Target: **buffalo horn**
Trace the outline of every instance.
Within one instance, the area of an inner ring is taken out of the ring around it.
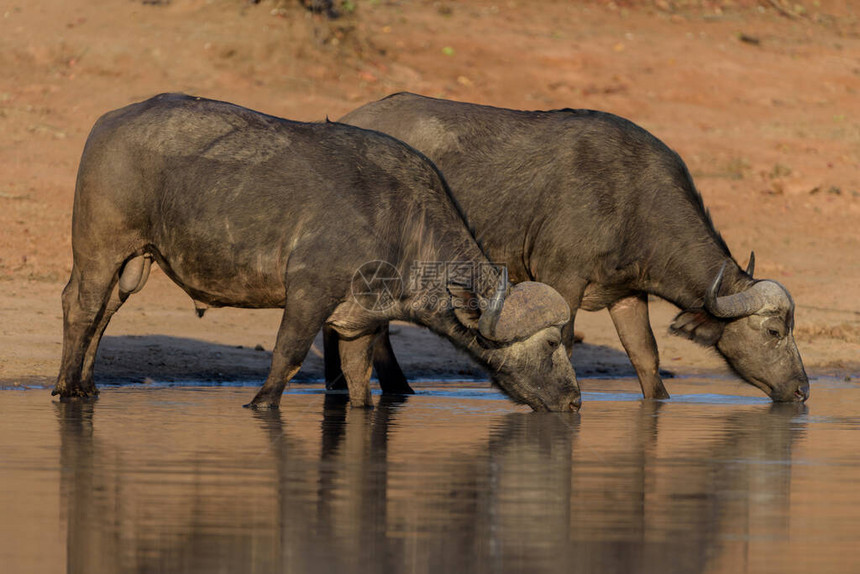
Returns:
[[[747,268],[746,269],[746,274],[751,278],[753,277],[755,264],[755,255],[753,250],[751,252]]]
[[[562,325],[570,321],[570,310],[568,304],[560,294],[548,285],[536,282],[523,282],[512,287],[503,302],[498,316],[482,325],[484,318],[483,314],[479,323],[480,333],[488,339],[503,342],[521,340],[527,338],[540,330],[553,325]]]
[[[705,309],[714,316],[720,318],[737,318],[751,315],[759,312],[769,305],[774,306],[776,302],[785,297],[785,291],[780,285],[772,281],[758,281],[744,291],[736,294],[719,297],[717,296],[728,261],[723,266],[706,294],[705,301]]]
[[[487,306],[482,312],[479,321],[478,325],[480,333],[487,338],[494,339],[492,335],[495,331],[504,304],[508,286],[507,279],[507,273],[504,272],[500,274],[498,283],[494,293]]]

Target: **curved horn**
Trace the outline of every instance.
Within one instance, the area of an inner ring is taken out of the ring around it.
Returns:
[[[745,272],[751,278],[753,277],[755,264],[755,256],[754,251],[751,251],[749,260],[748,265]]]
[[[500,275],[496,289],[486,309],[482,310],[478,323],[479,332],[485,337],[492,340],[496,340],[495,335],[496,326],[499,320],[507,292],[507,274],[505,269]]]
[[[715,316],[719,317],[723,316],[718,308],[717,296],[723,277],[728,262],[725,262],[721,267],[715,279],[709,288],[705,295],[704,304],[705,309]]]
[[[780,285],[772,281],[760,281],[755,283],[745,291],[736,294],[719,297],[717,296],[725,270],[729,263],[727,260],[723,265],[705,296],[704,306],[707,311],[718,318],[738,318],[755,314],[767,306],[775,308],[779,306],[777,299],[786,297],[786,292]]]
[[[549,326],[566,324],[570,319],[570,309],[563,297],[550,286],[536,282],[523,282],[513,286],[504,301],[501,310],[490,331],[481,330],[482,335],[496,341],[512,341],[524,339]]]

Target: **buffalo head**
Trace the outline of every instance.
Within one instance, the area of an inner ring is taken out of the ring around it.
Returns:
[[[458,322],[470,332],[471,343],[466,347],[489,369],[492,381],[516,402],[526,404],[538,411],[577,411],[581,403],[580,392],[571,363],[561,342],[561,327],[570,320],[570,309],[563,297],[548,285],[534,282],[523,282],[509,288],[506,281],[501,280],[492,298],[487,299],[449,285],[448,289]]]
[[[762,390],[776,402],[805,401],[809,395],[809,383],[793,336],[794,316],[794,302],[786,289],[776,281],[764,280],[754,282],[746,290],[731,295],[717,296],[727,267],[725,263],[705,295],[704,308],[684,311],[677,316],[671,327],[671,331],[708,346],[714,346],[738,375],[746,381]],[[752,278],[754,257],[746,273]]]

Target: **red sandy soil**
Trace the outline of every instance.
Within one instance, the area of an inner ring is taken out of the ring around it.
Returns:
[[[809,371],[815,375],[856,376],[860,371],[860,15],[851,0],[501,1],[352,1],[344,18],[333,22],[308,14],[295,1],[248,3],[243,0],[182,0],[147,6],[136,0],[12,0],[0,8],[0,380],[3,386],[54,383],[63,336],[59,295],[71,269],[70,220],[76,167],[88,130],[102,113],[168,90],[225,100],[294,120],[336,118],[366,102],[401,90],[520,109],[591,108],[614,112],[641,124],[679,152],[686,160],[718,227],[742,265],[755,248],[758,274],[787,285],[797,302],[797,339]],[[278,322],[278,311],[213,310],[199,321],[190,300],[158,271],[145,290],[127,303],[110,326],[96,370],[101,380],[261,380],[265,375],[270,351]],[[480,377],[474,366],[433,335],[404,324],[395,340],[408,373],[423,377]],[[588,337],[573,356],[579,374],[629,375],[631,371],[606,313],[581,313],[576,324]],[[665,368],[680,374],[712,372],[723,368],[714,354],[664,333],[676,309],[658,302],[651,313]],[[302,378],[320,378],[319,345],[310,353]]]

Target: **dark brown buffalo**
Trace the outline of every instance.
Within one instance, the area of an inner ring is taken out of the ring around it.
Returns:
[[[636,371],[645,397],[669,398],[659,374],[658,352],[648,318],[648,295],[657,295],[681,308],[671,331],[717,350],[740,377],[764,391],[775,401],[804,401],[809,395],[808,379],[793,337],[794,303],[786,288],[771,280],[754,280],[751,265],[746,272],[738,266],[712,222],[681,158],[647,131],[616,115],[587,110],[518,111],[443,100],[402,93],[363,106],[342,118],[342,122],[387,133],[414,147],[433,160],[444,175],[484,250],[495,262],[506,265],[513,281],[542,281],[562,293],[575,315],[577,308],[592,311],[607,308]],[[376,367],[384,389],[409,391],[386,337],[378,343]],[[566,327],[565,342],[569,351],[573,336],[573,321]],[[334,378],[337,358],[327,358]]]
[[[371,405],[369,382],[373,344],[390,319],[418,322],[451,340],[487,368],[493,381],[512,398],[537,410],[575,410],[581,401],[574,373],[561,344],[561,327],[569,318],[569,309],[559,294],[545,285],[534,282],[509,289],[504,275],[480,274],[471,285],[451,282],[431,290],[410,289],[397,282],[423,261],[444,261],[483,267],[491,265],[471,234],[434,165],[409,147],[387,136],[340,124],[291,122],[226,103],[168,93],[106,114],[96,123],[86,143],[78,174],[72,227],[73,271],[63,294],[64,334],[62,362],[54,393],[65,397],[94,396],[93,367],[99,341],[110,319],[130,294],[142,288],[153,260],[196,301],[211,306],[284,309],[268,378],[249,406],[278,407],[286,383],[296,373],[324,322],[337,332],[352,405]]]

